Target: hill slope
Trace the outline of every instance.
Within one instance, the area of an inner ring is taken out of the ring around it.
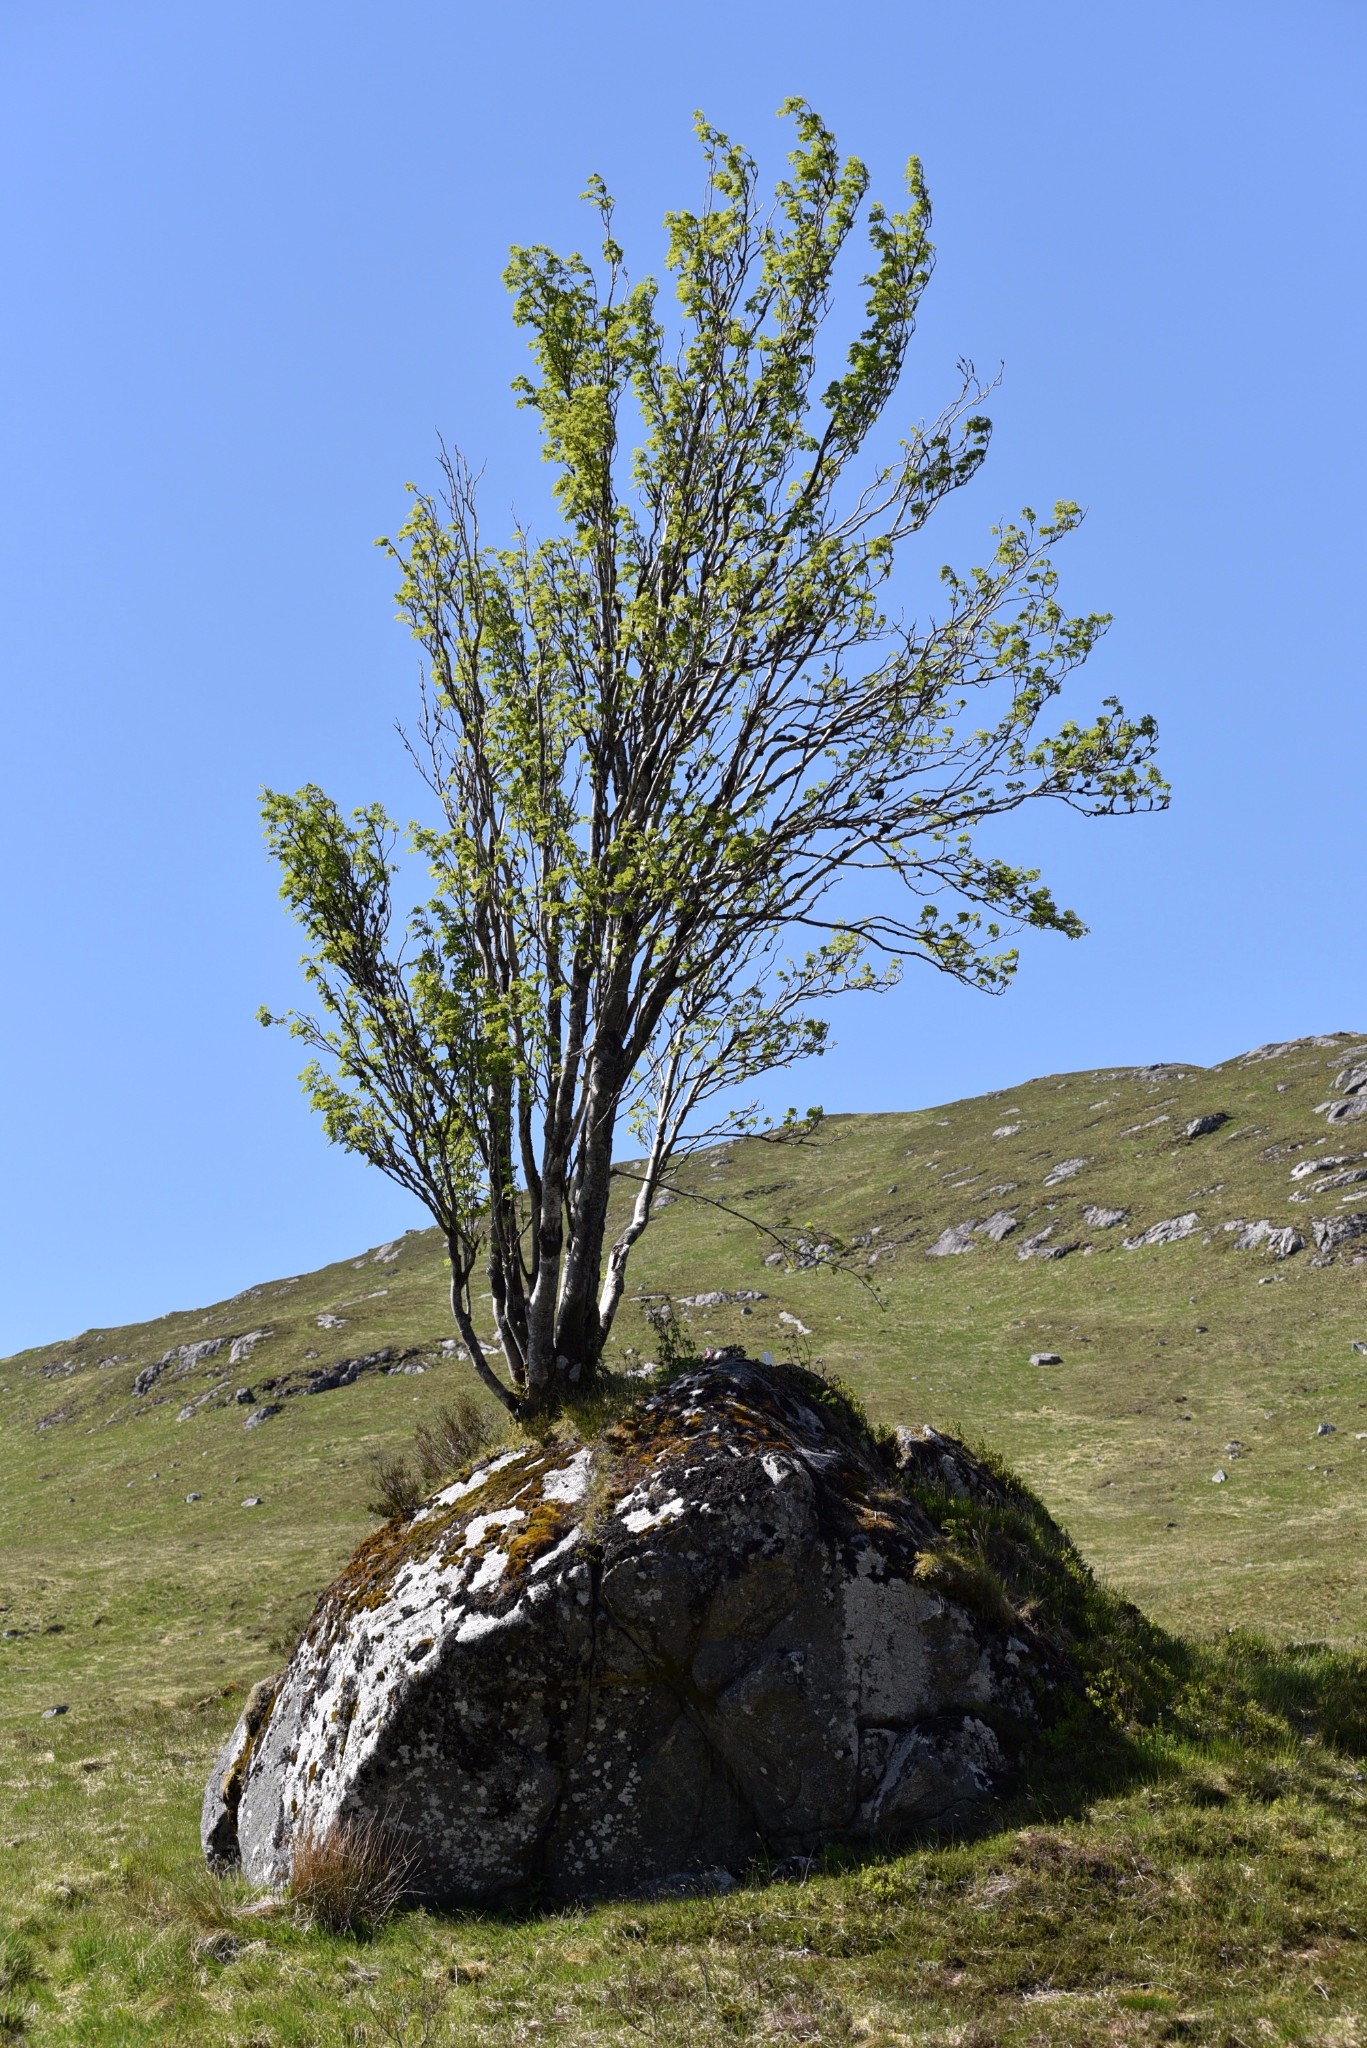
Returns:
[[[1200,1628],[1251,1622],[1277,1633],[1345,1640],[1367,1632],[1367,1436],[1367,1253],[1367,1234],[1317,1250],[1313,1226],[1367,1227],[1367,1088],[1349,1095],[1367,1038],[1345,1034],[1261,1049],[1210,1069],[1171,1065],[1054,1077],[922,1113],[830,1117],[803,1143],[749,1141],[700,1155],[681,1171],[677,1198],[641,1242],[611,1357],[629,1367],[651,1352],[640,1296],[760,1293],[762,1300],[680,1307],[695,1343],[813,1356],[849,1381],[879,1420],[928,1420],[987,1440],[1013,1461],[1112,1581],[1168,1624]],[[369,1524],[373,1450],[406,1443],[417,1420],[468,1379],[448,1337],[436,1234],[414,1233],[359,1257],[141,1326],[96,1332],[0,1362],[0,1414],[6,1482],[0,1510],[1,1602],[24,1631],[105,1615],[90,1667],[118,1689],[143,1682],[115,1646],[132,1642],[114,1610],[200,1634],[181,1645],[203,1679],[265,1659]],[[1307,1246],[1279,1260],[1232,1224],[1296,1229]],[[1153,1226],[1177,1218],[1186,1236],[1130,1247]],[[795,1250],[792,1258],[732,1211],[755,1217]],[[844,1245],[852,1272],[832,1270],[821,1245]],[[12,1675],[48,1690],[41,1658]],[[1030,1365],[1038,1352],[1060,1353],[1060,1366]]]

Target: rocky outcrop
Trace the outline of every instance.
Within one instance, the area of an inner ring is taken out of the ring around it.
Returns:
[[[1123,1248],[1131,1251],[1148,1247],[1159,1246],[1178,1241],[1194,1233],[1199,1226],[1199,1216],[1193,1211],[1177,1217],[1162,1220],[1149,1227],[1146,1231],[1122,1240]]]
[[[1102,1230],[1116,1227],[1129,1220],[1129,1208],[1110,1207],[1103,1205],[1086,1205],[1083,1210],[1083,1220],[1090,1229]]]
[[[265,1885],[287,1878],[294,1841],[344,1818],[383,1815],[412,1858],[412,1897],[473,1906],[537,1886],[551,1898],[646,1890],[706,1872],[739,1871],[758,1856],[809,1855],[827,1843],[882,1843],[972,1809],[1008,1774],[1018,1738],[1077,1702],[1071,1669],[984,1570],[955,1558],[933,1503],[1003,1499],[1003,1482],[951,1440],[923,1430],[877,1444],[837,1392],[813,1374],[728,1357],[693,1370],[638,1404],[593,1447],[551,1440],[510,1446],[369,1540],[322,1599],[280,1682],[253,1700],[215,1765],[203,1806],[204,1853]]]
[[[1330,1257],[1345,1245],[1367,1236],[1367,1211],[1357,1211],[1315,1222],[1313,1228],[1317,1251],[1321,1259]]]
[[[1182,1135],[1188,1141],[1210,1134],[1220,1129],[1231,1120],[1229,1113],[1222,1111],[1217,1111],[1200,1115],[1188,1121],[1183,1128]]]
[[[1304,1249],[1306,1239],[1291,1226],[1276,1226],[1268,1218],[1253,1222],[1228,1224],[1224,1227],[1237,1233],[1234,1238],[1234,1248],[1240,1252],[1264,1247],[1268,1256],[1278,1260],[1285,1259]]]

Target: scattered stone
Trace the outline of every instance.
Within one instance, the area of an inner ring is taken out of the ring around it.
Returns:
[[[1322,1106],[1328,1124],[1332,1126],[1342,1126],[1367,1118],[1367,1094],[1361,1094],[1344,1100],[1334,1100]]]
[[[225,1336],[198,1341],[192,1344],[169,1348],[157,1362],[142,1369],[134,1380],[132,1391],[134,1396],[140,1398],[149,1392],[165,1372],[172,1370],[176,1376],[182,1376],[218,1353],[228,1341]]]
[[[933,1244],[927,1248],[925,1255],[929,1257],[956,1256],[972,1249],[976,1225],[972,1220],[945,1229]]]
[[[792,1328],[797,1335],[811,1335],[811,1330],[797,1316],[787,1311],[780,1310],[778,1317],[780,1322]]]
[[[259,1496],[250,1496],[242,1499],[241,1506],[244,1508],[254,1508],[259,1507],[264,1504],[263,1497]]]
[[[1115,1208],[1090,1204],[1083,1208],[1083,1218],[1088,1227],[1097,1230],[1111,1229],[1129,1220],[1130,1211],[1126,1208]]]
[[[66,1715],[70,1709],[67,1703],[58,1703],[42,1711],[42,1718],[56,1718]]]
[[[368,1542],[322,1599],[282,1678],[249,1708],[217,1760],[205,1794],[201,1840],[217,1868],[239,1860],[249,1883],[282,1886],[300,1830],[383,1814],[412,1857],[409,1897],[435,1905],[485,1907],[536,1884],[559,1901],[680,1884],[717,1889],[759,1857],[813,1856],[829,1844],[889,1846],[930,1824],[959,1828],[1003,1778],[1022,1726],[1077,1712],[1078,1680],[1038,1630],[946,1558],[944,1531],[808,1374],[734,1359],[700,1367],[643,1400],[612,1429],[602,1452],[551,1440],[507,1449]],[[951,1454],[988,1492],[1000,1484],[957,1445]],[[919,1449],[937,1464],[946,1444],[938,1438]]]
[[[1299,1181],[1314,1175],[1350,1164],[1349,1155],[1338,1155],[1304,1160],[1297,1164],[1291,1171],[1290,1178],[1294,1181]]]
[[[1162,1113],[1152,1118],[1138,1124],[1125,1130],[1121,1135],[1135,1135],[1171,1121],[1170,1116],[1166,1113]]]
[[[1227,1483],[1227,1474],[1222,1468],[1217,1470],[1212,1476],[1211,1484],[1222,1484]]]
[[[1313,1230],[1317,1250],[1323,1256],[1331,1254],[1342,1245],[1350,1242],[1367,1233],[1367,1211],[1359,1211],[1313,1223]]]
[[[1070,1255],[1079,1249],[1079,1240],[1070,1240],[1057,1243],[1050,1242],[1054,1228],[1051,1224],[1034,1234],[1018,1249],[1017,1256],[1019,1260],[1024,1261],[1034,1258],[1045,1260],[1057,1260]]]
[[[1055,1185],[1073,1177],[1080,1172],[1091,1162],[1086,1158],[1073,1158],[1061,1162],[1049,1170],[1043,1178],[1043,1185],[1047,1187]]]
[[[1353,1096],[1367,1091],[1367,1060],[1344,1068],[1336,1077],[1335,1086],[1341,1096]]]
[[[249,1387],[241,1387],[236,1390],[233,1396],[233,1402],[237,1405],[251,1405],[257,1400],[254,1390]]]
[[[182,1407],[176,1417],[177,1422],[183,1422],[193,1417],[196,1411],[197,1403],[191,1403]]]
[[[1018,1134],[1023,1127],[1020,1123],[1003,1125],[993,1130],[992,1135],[993,1139],[1009,1139]]]
[[[706,1308],[737,1304],[761,1302],[769,1299],[766,1293],[752,1289],[714,1290],[679,1298],[681,1307]]]
[[[1128,1250],[1163,1245],[1178,1241],[1192,1234],[1199,1226],[1199,1216],[1194,1212],[1189,1212],[1181,1216],[1160,1221],[1138,1235],[1122,1240],[1123,1247]]]
[[[783,1250],[776,1250],[764,1256],[763,1263],[767,1268],[773,1268],[782,1265],[786,1259]]]
[[[1358,1354],[1367,1355],[1367,1342],[1352,1339],[1351,1348],[1353,1352]]]
[[[1331,1174],[1326,1178],[1316,1181],[1315,1194],[1349,1187],[1367,1180],[1367,1166],[1357,1167]]]
[[[247,1332],[235,1338],[230,1347],[228,1361],[229,1365],[237,1365],[249,1359],[257,1345],[271,1336],[274,1332],[264,1328]]]
[[[1221,1111],[1204,1114],[1192,1119],[1184,1126],[1182,1134],[1185,1139],[1192,1140],[1211,1133],[1221,1128],[1231,1120],[1229,1113]]]
[[[195,1491],[190,1491],[185,1497],[186,1504],[191,1504],[199,1502],[202,1498],[202,1493]]]
[[[973,1226],[975,1234],[987,1237],[992,1242],[1000,1243],[1017,1228],[1017,1217],[1007,1210],[998,1210],[987,1218]]]
[[[1317,1438],[1326,1437],[1336,1433],[1336,1425],[1322,1420],[1318,1425],[1315,1434]]]
[[[1050,1366],[1062,1364],[1063,1360],[1060,1354],[1052,1352],[1038,1352],[1030,1355],[1029,1363],[1033,1366]]]
[[[282,1412],[282,1404],[278,1402],[268,1402],[255,1407],[247,1418],[243,1426],[246,1431],[255,1428]]]
[[[339,1316],[332,1312],[325,1311],[318,1314],[314,1319],[319,1328],[331,1330],[345,1327],[345,1318]]]
[[[1227,1224],[1224,1228],[1236,1230],[1234,1250],[1245,1251],[1265,1246],[1268,1255],[1276,1259],[1285,1259],[1305,1248],[1305,1238],[1291,1226],[1275,1226],[1269,1219],[1261,1219],[1255,1222]]]

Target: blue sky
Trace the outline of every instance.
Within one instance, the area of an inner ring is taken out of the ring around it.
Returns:
[[[1022,825],[1019,840],[1093,928],[1080,944],[1041,936],[1001,1000],[911,975],[896,995],[842,1007],[834,1052],[773,1091],[834,1109],[913,1108],[1051,1071],[1168,1058],[1213,1061],[1271,1037],[1367,1025],[1362,873],[1367,704],[1361,651],[1364,13],[1353,2],[1097,5],[721,3],[477,9],[428,0],[181,3],[0,0],[0,612],[4,1145],[0,1351],[205,1300],[339,1255],[419,1220],[397,1190],[326,1146],[296,1090],[294,1049],[252,1019],[295,998],[297,945],[261,850],[257,791],[317,779],[342,800],[410,804],[392,722],[411,708],[417,666],[372,539],[401,520],[405,480],[431,480],[438,431],[484,466],[488,531],[546,503],[531,425],[507,394],[521,357],[499,277],[510,241],[588,242],[579,194],[594,169],[620,194],[619,227],[635,271],[659,267],[661,213],[699,194],[696,106],[779,169],[782,97],[806,94],[892,198],[910,150],[925,160],[941,252],[903,393],[909,419],[936,409],[963,354],[1002,378],[989,465],[928,534],[922,566],[977,560],[992,520],[1069,495],[1089,506],[1088,525],[1060,556],[1066,600],[1117,615],[1080,702],[1111,691],[1159,716],[1175,805],[1166,817],[1087,825],[1064,815]]]

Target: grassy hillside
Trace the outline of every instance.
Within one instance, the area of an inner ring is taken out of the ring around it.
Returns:
[[[341,2041],[347,1984],[371,2039],[421,2039],[414,2016],[437,1964],[460,2041],[683,2039],[763,2039],[1212,2038],[1232,2010],[1286,2038],[1349,2041],[1366,1898],[1358,1765],[1320,1741],[1325,1672],[1354,1672],[1315,1650],[1274,1668],[1234,1638],[1240,1681],[1204,1676],[1210,1699],[1101,1802],[973,1848],[934,1850],[786,1894],[583,1916],[527,1927],[403,1921],[365,1958],[287,1923],[249,1921],[198,1869],[193,1817],[209,1758],[247,1685],[278,1666],[317,1594],[370,1525],[374,1452],[408,1444],[416,1423],[469,1377],[449,1344],[436,1240],[417,1233],[333,1266],[136,1327],[95,1331],[0,1362],[0,2029],[38,2041]],[[822,1359],[884,1420],[929,1421],[987,1441],[1018,1467],[1105,1575],[1167,1626],[1208,1640],[1244,1626],[1351,1650],[1367,1635],[1367,1352],[1367,1234],[1318,1249],[1313,1226],[1367,1215],[1367,1120],[1335,1080],[1367,1055],[1367,1038],[1345,1034],[1262,1050],[1209,1070],[1177,1065],[1056,1077],[918,1114],[829,1118],[803,1143],[746,1142],[696,1158],[639,1251],[612,1361],[629,1369],[654,1353],[640,1298],[758,1291],[764,1299],[680,1308],[695,1342]],[[1226,1225],[1297,1229],[1307,1246],[1279,1260]],[[1010,1898],[1026,1917],[983,1937],[989,1903]],[[1178,1240],[1125,1247],[1158,1223],[1193,1217]]]

